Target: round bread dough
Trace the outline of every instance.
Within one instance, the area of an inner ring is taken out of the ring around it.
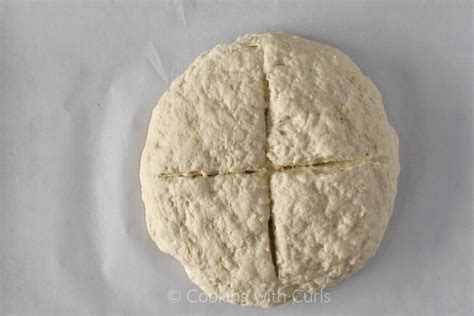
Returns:
[[[219,45],[207,53],[200,55],[187,70],[172,83],[153,111],[147,138],[141,161],[140,175],[148,232],[162,251],[176,257],[183,265],[190,279],[208,294],[232,303],[270,307],[280,303],[299,299],[306,293],[315,293],[344,279],[360,269],[375,253],[381,241],[393,209],[399,167],[397,135],[388,122],[380,94],[374,85],[346,55],[330,46],[283,33],[248,34],[230,44]]]

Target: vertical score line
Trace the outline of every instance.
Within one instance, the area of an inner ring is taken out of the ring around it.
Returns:
[[[270,108],[271,97],[270,94],[269,83],[265,69],[265,49],[263,49],[263,63],[262,67],[263,77],[262,79],[263,83],[263,95],[265,107],[264,114],[266,141],[264,149],[265,158],[266,176],[267,181],[269,198],[270,202],[269,209],[268,231],[269,245],[271,255],[272,263],[274,267],[276,277],[278,277],[279,272],[278,270],[276,248],[275,230],[276,228],[273,217],[273,202],[271,186],[271,172],[274,168],[272,163],[268,157],[269,145],[268,143],[270,128],[271,121],[269,112]]]

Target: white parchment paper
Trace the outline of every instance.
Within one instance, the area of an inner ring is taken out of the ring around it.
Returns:
[[[473,297],[473,191],[472,5],[471,1],[340,1],[90,1],[84,2],[54,1],[0,1],[0,314],[220,314],[361,314],[471,314]],[[138,176],[139,161],[152,108],[171,80],[183,71],[197,55],[221,42],[229,42],[246,32],[284,31],[331,44],[349,54],[373,80],[382,92],[389,119],[399,133],[402,170],[394,214],[378,254],[361,272],[345,282],[329,290],[330,302],[314,302],[280,306],[270,311],[221,303],[210,303],[187,278],[180,263],[156,249],[146,232]]]

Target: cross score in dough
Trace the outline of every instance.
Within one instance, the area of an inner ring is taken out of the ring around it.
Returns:
[[[141,162],[140,175],[148,232],[161,250],[177,258],[183,265],[189,277],[208,294],[217,296],[228,302],[268,307],[291,300],[304,293],[315,293],[349,276],[360,269],[374,254],[380,243],[392,212],[399,169],[397,136],[387,119],[380,94],[374,85],[346,55],[330,46],[282,33],[249,34],[230,44],[219,45],[209,52],[198,57],[190,67],[171,84],[154,109]]]

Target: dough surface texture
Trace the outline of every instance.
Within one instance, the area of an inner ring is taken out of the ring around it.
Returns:
[[[208,294],[232,303],[268,307],[301,298],[306,293],[316,293],[348,277],[362,268],[374,255],[382,239],[393,209],[399,172],[398,139],[386,116],[380,94],[375,86],[347,56],[337,49],[321,43],[282,33],[248,34],[229,44],[222,44],[199,56],[187,70],[174,81],[160,99],[152,114],[147,138],[141,159],[140,176],[148,233],[162,251],[177,258],[192,281]]]

